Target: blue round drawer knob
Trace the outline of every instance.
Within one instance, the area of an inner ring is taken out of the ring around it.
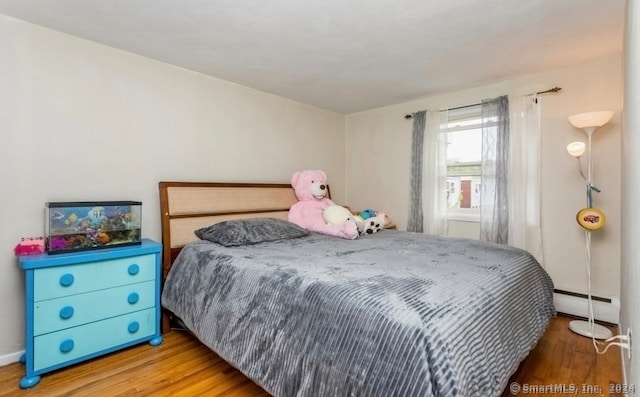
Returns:
[[[139,294],[134,292],[130,294],[129,294],[127,299],[129,304],[134,304],[138,302],[139,300]]]
[[[134,275],[138,274],[139,270],[140,270],[139,265],[135,264],[131,264],[128,268],[128,272],[130,275]]]
[[[74,280],[74,276],[71,274],[68,273],[61,276],[59,282],[61,286],[66,287],[67,287],[73,284]]]
[[[128,332],[133,334],[139,330],[139,323],[136,321],[132,321],[128,326]]]
[[[65,320],[70,318],[73,316],[74,312],[74,308],[71,306],[66,306],[62,308],[59,313],[60,318]]]
[[[61,343],[59,348],[62,353],[67,353],[71,351],[74,347],[74,341],[70,339],[66,340],[65,340]]]

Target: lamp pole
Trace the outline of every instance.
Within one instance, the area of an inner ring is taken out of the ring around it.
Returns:
[[[611,331],[607,328],[601,325],[595,323],[591,286],[591,234],[592,230],[579,222],[585,229],[586,259],[585,264],[588,282],[587,288],[588,308],[588,321],[580,320],[575,320],[570,322],[569,327],[572,331],[581,335],[594,338],[594,344],[596,339],[608,339],[612,337]],[[586,180],[587,190],[587,209],[593,210],[593,203],[592,190],[599,192],[599,189],[593,186],[593,169],[591,156],[592,154],[592,136],[597,128],[605,124],[611,119],[613,112],[609,111],[603,112],[595,112],[578,114],[569,117],[569,121],[574,127],[583,129],[586,134],[588,139],[587,148],[587,157],[588,167]],[[583,152],[583,150],[578,153],[569,152],[578,158]],[[596,226],[600,227],[605,223],[601,223]],[[582,176],[585,177],[580,170]]]

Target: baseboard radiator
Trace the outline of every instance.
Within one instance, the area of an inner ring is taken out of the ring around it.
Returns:
[[[577,293],[555,289],[554,292],[554,304],[558,313],[561,313],[586,318],[588,317],[588,300],[586,294]],[[608,298],[596,296],[592,296],[594,316],[595,320],[613,324],[619,324],[620,304],[619,298]]]

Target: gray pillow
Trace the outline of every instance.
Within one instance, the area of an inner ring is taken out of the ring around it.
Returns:
[[[295,224],[284,220],[273,218],[249,218],[243,219],[225,221],[209,226],[194,231],[198,238],[220,244],[229,247],[256,244],[258,243],[297,238],[309,235],[309,232]]]

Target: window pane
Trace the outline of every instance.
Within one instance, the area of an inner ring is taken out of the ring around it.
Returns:
[[[480,106],[461,109],[453,114],[449,114],[447,138],[447,195],[449,208],[465,208],[471,210],[477,210],[480,206],[481,164],[482,136]]]
[[[447,164],[462,163],[479,163],[481,160],[481,153],[482,137],[481,130],[477,129],[465,130],[448,133],[447,160]]]

